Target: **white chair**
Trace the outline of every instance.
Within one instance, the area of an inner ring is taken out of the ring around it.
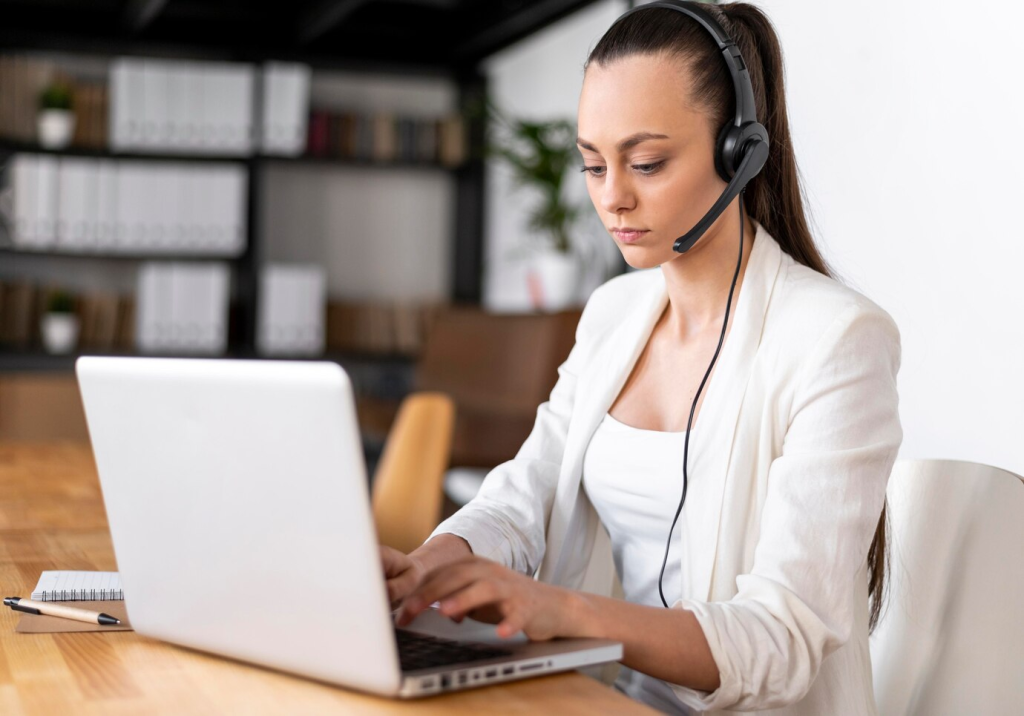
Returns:
[[[453,467],[446,471],[444,479],[444,492],[453,503],[459,507],[464,506],[476,496],[489,470],[483,468]]]
[[[957,714],[1024,714],[1024,478],[992,466],[949,460],[897,460],[887,490],[891,528],[891,586],[883,615],[870,641],[875,694],[880,716],[938,716]]]

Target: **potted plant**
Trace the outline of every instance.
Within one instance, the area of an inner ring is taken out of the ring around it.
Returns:
[[[572,240],[574,223],[581,209],[567,201],[562,192],[567,169],[573,163],[575,148],[575,124],[565,120],[538,122],[509,118],[485,96],[481,110],[488,122],[485,155],[500,158],[512,168],[514,181],[518,188],[530,187],[540,195],[540,200],[530,213],[528,227],[532,233],[525,243],[531,254],[530,288],[536,308],[552,311],[564,309],[577,301],[582,265]]]
[[[73,112],[73,98],[70,84],[62,80],[56,80],[45,89],[40,96],[37,122],[38,140],[43,148],[54,149],[60,149],[68,146],[73,138],[75,126],[75,116]]]
[[[69,353],[76,347],[79,330],[79,320],[74,311],[74,298],[67,292],[60,289],[51,293],[48,298],[46,313],[42,316],[40,329],[43,343],[47,351],[51,353]]]

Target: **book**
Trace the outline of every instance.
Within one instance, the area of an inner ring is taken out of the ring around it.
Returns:
[[[125,600],[119,572],[81,571],[43,571],[37,584],[31,595],[31,600],[44,601],[66,601]]]

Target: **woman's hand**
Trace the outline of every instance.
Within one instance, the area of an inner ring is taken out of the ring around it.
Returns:
[[[389,600],[393,609],[422,582],[427,571],[419,560],[390,547],[380,545],[381,557],[385,575]]]
[[[498,624],[497,632],[500,637],[509,637],[521,630],[532,640],[543,641],[561,635],[570,607],[571,591],[542,583],[490,560],[471,555],[432,570],[426,575],[421,584],[406,597],[396,621],[397,626],[405,626],[435,601],[440,600],[440,612],[457,621],[469,616],[480,621]]]

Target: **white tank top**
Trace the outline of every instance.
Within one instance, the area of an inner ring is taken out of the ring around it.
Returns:
[[[682,495],[682,464],[686,432],[665,432],[639,429],[623,424],[607,413],[593,435],[584,456],[582,484],[610,537],[615,563],[626,601],[664,608],[658,592],[659,577],[669,529]],[[635,699],[666,713],[689,714],[687,707],[680,703],[666,682],[623,667],[614,686]],[[677,521],[662,583],[666,601],[671,606],[682,594],[679,546],[680,526]],[[694,448],[691,436],[690,452]]]

